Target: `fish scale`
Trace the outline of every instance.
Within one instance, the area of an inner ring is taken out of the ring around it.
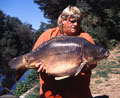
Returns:
[[[86,63],[90,65],[88,66],[89,68],[91,64],[97,61],[107,58],[109,55],[109,51],[106,49],[97,45],[95,45],[91,43],[85,39],[80,37],[72,36],[57,36],[45,42],[40,45],[34,50],[28,53],[18,57],[14,58],[11,60],[10,59],[9,66],[12,68],[16,70],[16,73],[18,70],[22,70],[26,68],[26,70],[30,68],[35,68],[35,64],[41,62],[43,67],[46,71],[46,75],[47,74],[55,76],[55,79],[58,80],[66,78],[68,78],[71,76],[75,76],[79,74],[82,69],[86,64]]]

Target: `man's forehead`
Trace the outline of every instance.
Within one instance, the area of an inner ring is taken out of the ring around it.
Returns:
[[[69,21],[80,21],[80,19],[78,18],[73,18],[75,17],[71,18],[68,18]]]

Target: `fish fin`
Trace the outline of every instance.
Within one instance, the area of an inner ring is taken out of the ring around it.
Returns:
[[[15,71],[15,74],[16,78],[15,76],[16,83],[28,69],[25,67],[23,69],[23,67]]]
[[[60,77],[55,77],[55,80],[60,80],[70,77],[68,76],[64,76]]]
[[[79,67],[78,68],[77,73],[76,71],[75,76],[77,76],[80,72],[84,66],[85,64],[86,63],[81,63]]]
[[[15,69],[15,70],[20,68],[26,65],[23,64],[23,56],[18,56],[20,57],[16,57],[10,60],[8,64],[9,65],[11,69]]]

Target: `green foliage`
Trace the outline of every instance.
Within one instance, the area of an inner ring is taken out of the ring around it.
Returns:
[[[34,92],[40,92],[40,85],[39,83],[38,88],[37,86],[34,90]]]
[[[31,94],[25,97],[28,98],[40,98],[40,94],[39,93],[37,94]]]
[[[111,39],[108,43],[108,45],[109,49],[113,49],[113,48],[116,44],[117,43],[115,39]]]
[[[102,27],[101,24],[101,19],[99,15],[98,17],[96,13],[93,13],[92,6],[91,6],[86,2],[85,2],[82,0],[80,1],[82,2],[78,2],[77,5],[83,13],[84,16],[82,21],[81,26],[84,31],[89,33],[93,38],[96,44],[103,45],[105,47],[107,47],[107,43],[106,45],[108,39],[107,36],[106,32],[107,32],[106,28]]]
[[[31,70],[31,72],[32,73],[28,74],[27,80],[23,81],[19,83],[18,84],[15,91],[14,92],[15,95],[18,96],[22,95],[24,93],[28,90],[33,87],[33,85],[37,84],[38,82],[39,84],[39,79],[38,74],[35,70]]]
[[[28,74],[28,80],[27,80],[31,86],[32,83],[38,83],[39,81],[39,77],[37,71],[33,70],[32,68],[31,70],[31,74]]]
[[[102,77],[108,79],[109,78],[108,74],[110,70],[106,70],[108,71],[99,71],[95,73],[99,75],[99,77]]]
[[[45,25],[47,25],[47,29],[54,27],[57,25],[57,20],[59,15],[60,15],[64,8],[65,8],[69,5],[72,4],[70,5],[75,5],[77,1],[78,0],[66,0],[68,1],[64,0],[34,0],[35,3],[39,5],[40,10],[44,12],[44,17],[48,19],[49,19],[49,23],[47,24]]]
[[[100,17],[101,23],[99,24],[103,27],[105,27],[106,31],[106,35],[107,35],[106,37],[108,38],[107,42],[109,42],[109,40],[114,39],[118,41],[120,41],[119,39],[120,37],[120,19],[119,21],[120,17],[120,10],[119,12],[120,8],[119,9],[120,4],[119,1],[115,0],[90,0],[92,1],[88,1],[88,3],[92,8],[92,12],[96,14],[96,15]]]
[[[0,82],[0,86],[2,86],[2,82]]]
[[[102,83],[102,81],[100,80],[96,80],[95,83],[98,84]]]
[[[117,63],[106,61],[109,63],[106,63],[102,61],[101,60],[98,64],[98,66],[94,69],[96,73],[92,75],[92,78],[101,77],[105,78],[107,80],[110,78],[108,74],[111,74],[109,73],[114,74],[120,74],[119,70],[120,66],[120,64],[115,64]],[[119,59],[118,60],[119,62]]]
[[[40,98],[40,92],[39,94],[40,90],[40,85],[37,85],[39,86],[35,88],[32,93],[29,94],[25,97],[28,98],[34,98],[32,97],[36,98]]]
[[[50,26],[49,24],[47,28],[44,29],[50,29],[48,28],[56,26],[56,22],[58,17],[64,8],[71,4],[72,5],[77,5],[83,13],[84,18],[83,19],[82,24],[81,22],[81,27],[82,27],[84,31],[90,33],[91,35],[94,39],[96,43],[104,46],[105,47],[113,47],[111,44],[111,46],[108,44],[112,42],[108,42],[111,41],[111,39],[114,44],[113,39],[117,42],[119,42],[120,41],[119,37],[120,39],[120,7],[119,9],[120,4],[119,1],[115,0],[66,0],[68,1],[64,0],[34,0],[34,2],[38,4],[41,10],[44,11],[44,16],[50,20]]]
[[[7,88],[10,89],[14,83],[15,81],[13,79],[14,74],[15,74],[13,70],[8,66],[8,62],[13,58],[20,55],[24,54],[32,50],[33,45],[34,41],[34,35],[33,31],[32,26],[31,24],[23,24],[18,18],[14,17],[9,17],[11,16],[4,14],[1,10],[0,12],[0,72],[4,75],[6,76],[5,81],[5,83],[0,85],[2,85],[2,86]],[[19,84],[19,88],[22,90],[20,91],[19,90],[18,88],[16,92],[20,92],[19,94],[20,94],[25,91],[25,90],[29,88],[25,85],[27,84],[23,82],[23,84],[24,84],[22,89],[21,88],[21,84]],[[8,92],[7,90],[6,92]]]
[[[3,74],[7,74],[9,72],[10,68],[8,66],[8,62],[14,57],[24,54],[28,52],[32,49],[33,45],[33,39],[34,33],[32,31],[32,26],[29,24],[23,24],[19,19],[15,17],[11,17],[7,15],[5,15],[1,10],[0,12],[0,56],[1,60],[0,65],[0,70],[4,70],[2,72]]]
[[[62,10],[68,6],[70,4],[75,5],[77,1],[78,0],[66,0],[68,1],[62,0],[34,0],[34,2],[38,4],[40,9],[43,11],[44,11],[44,16],[52,21],[52,20],[56,20],[61,12],[62,12]]]
[[[119,6],[120,6],[119,0],[34,0],[35,3],[39,5],[40,11],[41,9],[44,13],[45,18],[49,19],[49,23],[44,23],[42,22],[39,29],[33,33],[32,25],[28,24],[23,24],[18,18],[9,16],[4,14],[1,10],[0,13],[0,60],[1,58],[0,65],[0,69],[2,69],[2,73],[7,75],[10,69],[8,66],[8,63],[11,58],[24,54],[32,50],[33,44],[35,42],[39,35],[43,33],[44,31],[57,25],[57,19],[60,14],[64,8],[65,8],[69,5],[77,5],[83,13],[84,18],[83,19],[81,25],[84,31],[90,33],[96,43],[105,47],[107,47],[111,49],[118,43],[116,42],[120,42],[120,10]],[[105,67],[101,68],[98,67],[96,76],[108,77],[108,73],[119,73],[119,72],[115,70],[113,72],[111,65],[114,63],[110,63],[109,67],[103,66]],[[23,93],[27,88],[28,90],[29,86],[25,86],[26,84],[27,83],[23,83],[24,89],[26,89],[22,91],[21,86],[19,86],[18,92]],[[36,78],[31,78],[28,84]],[[100,70],[98,69],[102,69],[102,71]],[[106,69],[107,71],[104,70]],[[22,84],[18,84],[21,85],[22,85]]]
[[[28,85],[27,82],[23,81],[19,83],[18,84],[16,90],[14,93],[16,96],[20,96],[21,95],[29,89],[31,89],[26,85]]]
[[[47,28],[46,25],[47,27],[47,24],[43,22],[42,21],[40,27],[35,33],[35,37],[34,35],[35,39],[34,37],[34,43],[38,38]]]

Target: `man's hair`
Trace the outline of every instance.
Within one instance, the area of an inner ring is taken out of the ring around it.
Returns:
[[[82,14],[78,7],[74,6],[70,6],[70,5],[64,9],[58,18],[57,22],[58,26],[61,26],[62,24],[62,20],[66,20],[68,18],[73,18],[81,20],[82,18]]]

